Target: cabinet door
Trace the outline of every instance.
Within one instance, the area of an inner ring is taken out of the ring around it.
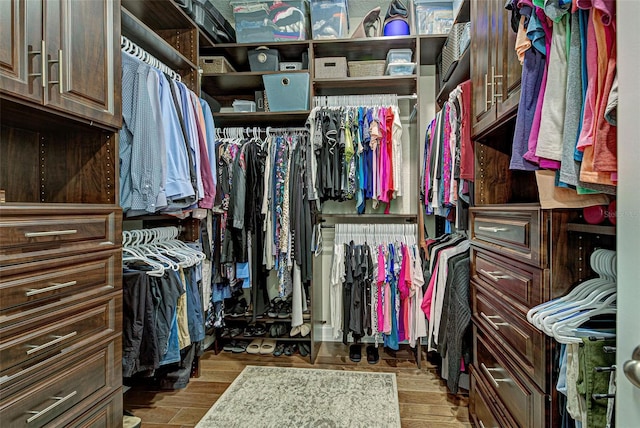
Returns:
[[[504,117],[513,114],[519,103],[520,95],[520,88],[522,69],[515,50],[516,38],[516,34],[511,27],[510,20],[511,12],[506,9],[502,5],[501,10],[493,12],[503,17],[498,24],[498,29],[497,36],[499,40],[495,65],[495,72],[497,76],[494,78],[495,86],[494,90],[497,113],[497,119],[500,120]]]
[[[42,0],[2,0],[0,4],[0,91],[25,99],[33,100],[40,103],[42,99],[42,53],[42,4]]]
[[[492,35],[497,24],[497,19],[492,12],[492,1],[475,1],[471,3],[471,41],[472,45],[471,56],[471,72],[473,88],[473,134],[476,135],[489,126],[495,119],[495,112],[492,101],[491,74],[495,53],[495,40]]]
[[[48,0],[45,7],[45,35],[47,43],[47,55],[49,62],[49,80],[44,98],[45,105],[60,109],[77,116],[109,126],[119,127],[121,103],[120,92],[120,56],[119,51],[120,21],[119,2],[115,0],[85,1],[81,0]]]

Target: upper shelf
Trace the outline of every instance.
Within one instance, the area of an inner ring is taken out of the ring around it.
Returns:
[[[396,36],[392,37],[382,37],[353,39],[313,40],[314,58],[329,57],[346,57],[348,61],[361,60],[380,60],[385,59],[389,49],[411,49],[415,54],[416,48],[416,37],[412,36]]]
[[[191,19],[174,1],[160,0],[121,0],[122,7],[126,9],[132,14],[154,31],[179,29],[196,28],[195,24]]]
[[[435,65],[437,61],[437,58],[440,53],[447,38],[447,34],[443,35],[424,35],[420,36],[420,65]]]
[[[470,48],[467,48],[460,59],[459,59],[450,66],[454,68],[450,73],[450,75],[441,88],[436,99],[437,104],[441,106],[448,99],[449,93],[461,83],[469,79],[470,77]]]
[[[394,93],[400,95],[411,95],[416,93],[417,75],[411,75],[409,76],[382,76],[360,77],[350,77],[339,79],[315,79],[313,82],[315,90],[315,95],[346,95],[383,94]]]
[[[305,111],[277,112],[241,112],[219,113],[214,113],[214,122],[217,127],[244,126],[262,126],[281,125],[285,126],[298,125],[304,125],[311,111]]]

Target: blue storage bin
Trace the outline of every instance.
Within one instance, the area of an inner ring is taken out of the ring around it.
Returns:
[[[349,23],[348,4],[347,0],[311,0],[311,22],[313,39],[337,39],[348,38],[349,34]]]
[[[269,111],[275,112],[298,111],[309,110],[309,88],[310,77],[309,73],[281,73],[279,74],[268,74],[262,76],[268,103]]]
[[[309,30],[309,5],[307,0],[273,1],[249,0],[240,0],[230,2],[233,8],[237,43],[247,43],[300,40],[308,40]]]

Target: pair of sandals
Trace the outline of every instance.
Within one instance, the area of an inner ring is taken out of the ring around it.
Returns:
[[[257,323],[253,325],[247,325],[244,331],[244,335],[248,337],[262,336],[266,335],[267,331],[266,325],[265,325],[261,323]]]
[[[272,338],[283,337],[286,333],[288,329],[287,324],[283,323],[274,323],[270,326],[269,333]]]
[[[292,337],[296,337],[298,336],[303,337],[308,336],[311,330],[311,324],[309,323],[304,323],[304,324],[297,326],[291,328],[290,335]]]
[[[375,364],[379,362],[379,352],[376,346],[372,345],[367,345],[366,349],[367,362],[370,364]],[[357,363],[361,361],[362,357],[362,348],[361,344],[352,344],[349,349],[349,356],[350,360]]]
[[[231,340],[230,342],[224,345],[223,350],[227,352],[240,353],[245,352],[250,342],[246,341],[241,341]]]
[[[278,296],[271,301],[268,309],[267,314],[270,318],[286,319],[291,317],[291,306],[292,304],[290,299],[283,300]]]
[[[310,346],[307,342],[302,342],[298,344],[294,342],[290,343],[279,342],[276,347],[273,353],[274,356],[282,356],[280,355],[291,356],[298,352],[299,352],[301,356],[305,357],[310,354]]]
[[[238,327],[231,328],[225,327],[220,336],[222,338],[227,338],[231,337],[232,338],[238,336],[244,332],[241,328],[236,328]]]
[[[273,354],[275,350],[277,344],[275,340],[271,339],[255,339],[246,347],[246,352],[250,354],[257,354],[266,355]]]

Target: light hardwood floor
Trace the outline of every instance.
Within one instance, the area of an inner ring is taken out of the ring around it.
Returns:
[[[392,356],[382,350],[380,362],[374,365],[367,364],[363,347],[363,359],[359,364],[349,361],[348,348],[342,344],[324,342],[321,347],[315,364],[311,365],[308,358],[304,358],[299,355],[274,357],[245,354],[235,354],[223,352],[217,355],[208,350],[201,358],[200,369],[200,377],[191,379],[186,388],[174,391],[155,391],[136,386],[124,394],[124,407],[142,419],[142,428],[164,428],[193,427],[199,421],[246,365],[262,365],[292,367],[309,367],[322,369],[372,371],[396,373],[399,399],[400,413],[403,428],[440,428],[471,427],[468,412],[468,398],[466,394],[448,395],[445,384],[436,373],[436,368],[426,360],[423,352],[422,368],[418,369],[410,353],[402,350]]]

